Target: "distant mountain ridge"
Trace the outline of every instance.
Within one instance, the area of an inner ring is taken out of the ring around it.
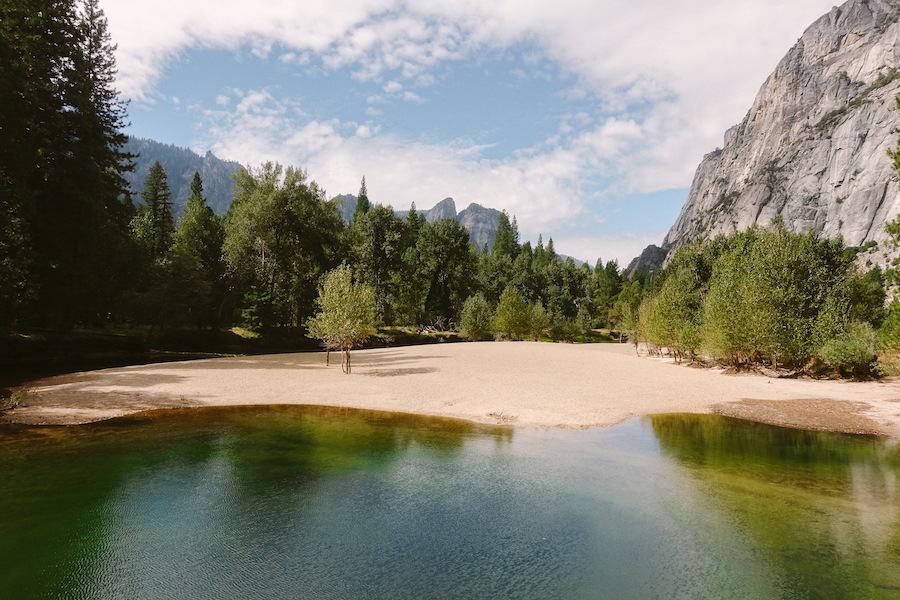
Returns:
[[[631,265],[653,271],[661,254],[668,261],[677,249],[690,242],[745,229],[753,223],[766,226],[778,215],[790,231],[801,232],[815,230],[830,238],[841,235],[849,246],[886,241],[885,224],[900,213],[900,190],[896,173],[886,151],[896,145],[900,117],[894,99],[900,89],[900,0],[850,0],[814,21],[763,84],[745,118],[725,133],[723,148],[707,154],[698,167],[686,203],[663,242],[663,253],[650,251]]]
[[[474,243],[481,253],[485,245],[492,248],[498,227],[501,211],[491,208],[484,207],[476,203],[472,203],[465,209],[457,214],[454,198],[447,197],[428,210],[420,210],[416,212],[425,216],[427,222],[432,223],[448,217],[454,219],[469,231],[470,242]],[[335,197],[341,199],[338,208],[346,225],[351,221],[356,208],[357,196],[350,194],[344,194]],[[409,211],[394,211],[398,217],[405,219]]]
[[[130,138],[123,150],[140,156],[135,160],[136,170],[124,175],[129,184],[134,201],[140,202],[139,195],[151,166],[157,161],[166,167],[176,217],[183,211],[190,196],[190,184],[195,172],[199,172],[203,183],[203,193],[208,205],[218,214],[228,213],[234,196],[232,175],[244,167],[236,162],[219,159],[208,151],[203,157],[189,149],[142,138]],[[428,210],[418,210],[430,224],[447,217],[454,219],[469,231],[470,242],[476,245],[479,253],[486,247],[492,249],[502,211],[474,203],[457,213],[455,202],[452,197],[447,197]],[[344,194],[333,197],[338,201],[338,209],[345,224],[350,223],[356,210],[357,196],[352,194]],[[409,211],[394,211],[398,217],[405,219]],[[578,267],[583,263],[579,260],[573,259]],[[570,257],[558,255],[563,261]]]
[[[188,149],[143,138],[130,138],[123,150],[139,155],[135,162],[136,167],[134,171],[123,175],[129,184],[135,202],[139,202],[139,196],[150,168],[156,160],[167,168],[168,181],[171,191],[174,211],[177,216],[183,211],[190,196],[190,185],[195,172],[199,172],[203,185],[203,195],[208,205],[218,214],[224,214],[229,210],[234,196],[232,175],[243,167],[239,163],[220,159],[208,151],[203,157]]]

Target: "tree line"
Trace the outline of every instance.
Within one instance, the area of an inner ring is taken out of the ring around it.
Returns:
[[[552,243],[520,243],[516,220],[502,213],[494,245],[477,252],[464,227],[450,217],[429,224],[413,205],[403,219],[391,207],[370,203],[363,179],[353,220],[345,227],[336,204],[303,170],[271,163],[235,174],[235,199],[227,215],[217,215],[205,204],[199,173],[195,175],[188,207],[176,224],[172,211],[165,167],[156,163],[149,172],[138,205],[125,198],[126,210],[131,215],[130,236],[138,251],[137,275],[119,311],[112,316],[118,321],[172,327],[225,328],[237,325],[256,331],[304,327],[316,311],[320,279],[338,266],[346,265],[356,281],[372,289],[374,323],[380,326],[417,325],[441,329],[456,328],[464,317],[466,302],[478,297],[493,312],[511,294],[547,313],[548,331],[562,330],[571,335],[612,324],[611,311],[622,290],[636,284],[628,283],[615,261],[577,267],[571,258],[564,262],[556,254]],[[508,335],[520,337],[519,329],[513,328]]]
[[[17,0],[0,3],[0,216],[0,327],[25,322],[64,328],[78,322],[97,322],[108,312],[121,290],[118,282],[127,277],[129,254],[128,225],[130,217],[118,198],[126,188],[122,174],[132,168],[132,156],[122,151],[125,110],[114,89],[115,63],[104,16],[95,0]]]
[[[897,329],[896,304],[885,310],[885,277],[878,266],[864,273],[857,268],[855,251],[844,246],[842,239],[823,239],[814,231],[803,234],[789,232],[778,218],[767,229],[754,225],[746,230],[683,247],[656,277],[628,326],[634,330],[636,340],[646,341],[654,352],[668,351],[678,359],[692,360],[699,354],[734,366],[757,364],[797,369],[836,370],[855,375],[869,374],[876,354]]]

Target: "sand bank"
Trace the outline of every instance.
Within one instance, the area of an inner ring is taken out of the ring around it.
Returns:
[[[0,417],[3,421],[30,424],[78,424],[161,408],[265,404],[314,404],[462,418],[478,422],[567,429],[614,425],[632,416],[675,412],[718,413],[794,427],[900,436],[900,382],[860,382],[770,378],[758,375],[728,375],[716,370],[691,368],[658,359],[636,356],[632,346],[611,344],[577,345],[523,342],[461,343],[353,351],[353,374],[344,375],[338,363],[326,368],[324,353],[311,353],[222,358],[107,369],[48,378],[25,386],[23,404]]]

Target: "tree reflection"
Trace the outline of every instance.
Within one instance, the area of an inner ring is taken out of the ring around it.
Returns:
[[[682,414],[646,417],[665,455],[671,458],[696,485],[699,501],[720,514],[721,520],[730,524],[731,534],[771,562],[785,597],[878,598],[900,590],[900,487],[900,452],[895,444],[884,438],[788,429],[719,416]]]

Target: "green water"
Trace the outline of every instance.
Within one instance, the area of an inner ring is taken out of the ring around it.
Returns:
[[[0,598],[716,598],[900,598],[900,448],[890,439],[786,430],[719,417],[672,415],[633,420],[612,428],[570,432],[480,426],[461,421],[313,407],[246,407],[163,412],[77,428],[0,428]]]

